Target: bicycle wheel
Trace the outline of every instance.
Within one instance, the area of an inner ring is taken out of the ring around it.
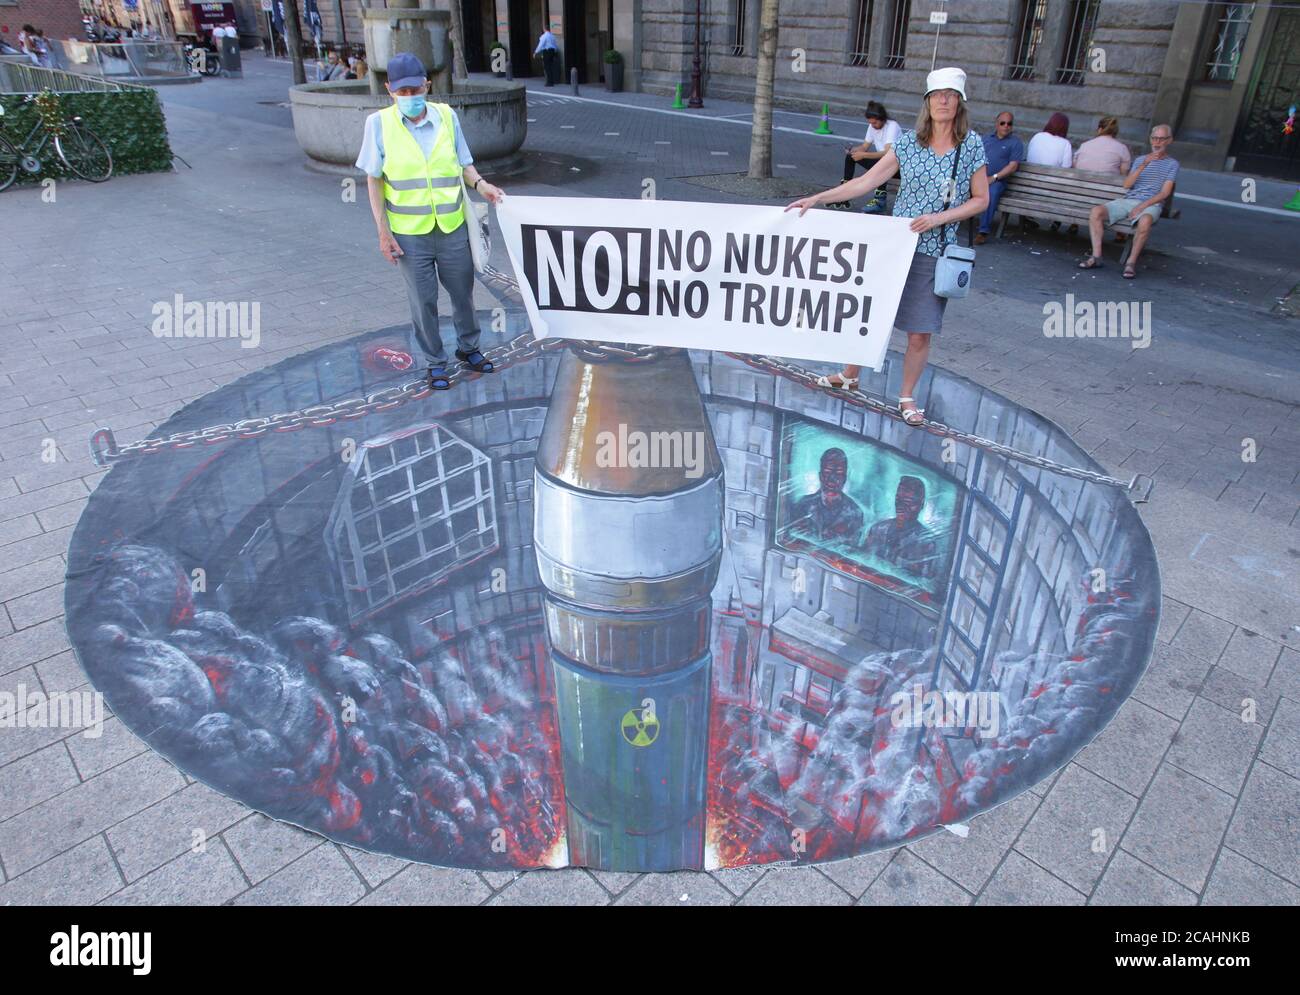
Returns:
[[[69,123],[62,135],[55,136],[54,141],[55,148],[62,162],[76,175],[91,182],[103,182],[112,175],[113,164],[109,147],[82,123]]]
[[[21,156],[17,149],[5,138],[0,134],[0,192],[8,188],[14,181],[17,175]]]

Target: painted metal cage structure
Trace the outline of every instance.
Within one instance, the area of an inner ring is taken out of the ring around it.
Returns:
[[[361,442],[351,462],[326,528],[326,542],[341,579],[352,624],[403,598],[424,591],[468,563],[496,550],[499,544],[491,462],[487,456],[437,423],[425,423]]]

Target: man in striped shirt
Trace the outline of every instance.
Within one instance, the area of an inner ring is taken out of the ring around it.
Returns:
[[[1136,276],[1136,264],[1149,236],[1151,228],[1159,218],[1163,203],[1173,195],[1179,162],[1168,154],[1173,138],[1171,126],[1162,123],[1153,128],[1150,137],[1152,152],[1138,158],[1123,184],[1131,195],[1092,207],[1089,220],[1092,254],[1079,264],[1081,269],[1092,269],[1101,266],[1102,240],[1105,226],[1113,225],[1122,220],[1137,220],[1132,249],[1123,273],[1124,278],[1131,279]]]

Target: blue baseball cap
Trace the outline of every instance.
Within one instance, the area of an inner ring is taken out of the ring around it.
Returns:
[[[422,85],[427,81],[426,70],[419,58],[413,54],[404,52],[396,54],[388,60],[386,71],[388,75],[388,85],[394,90],[406,87],[417,87]]]

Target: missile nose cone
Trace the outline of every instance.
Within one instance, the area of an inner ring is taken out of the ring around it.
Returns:
[[[561,363],[536,455],[534,543],[541,581],[552,594],[577,605],[606,610],[647,611],[675,608],[708,595],[715,581],[721,554],[724,493],[722,463],[687,353],[675,350],[640,362],[591,361],[567,352]]]
[[[722,474],[722,464],[687,353],[675,350],[646,361],[632,363],[620,361],[590,362],[568,352],[561,362],[536,457],[537,471],[573,488],[592,493],[646,496],[672,493]]]

